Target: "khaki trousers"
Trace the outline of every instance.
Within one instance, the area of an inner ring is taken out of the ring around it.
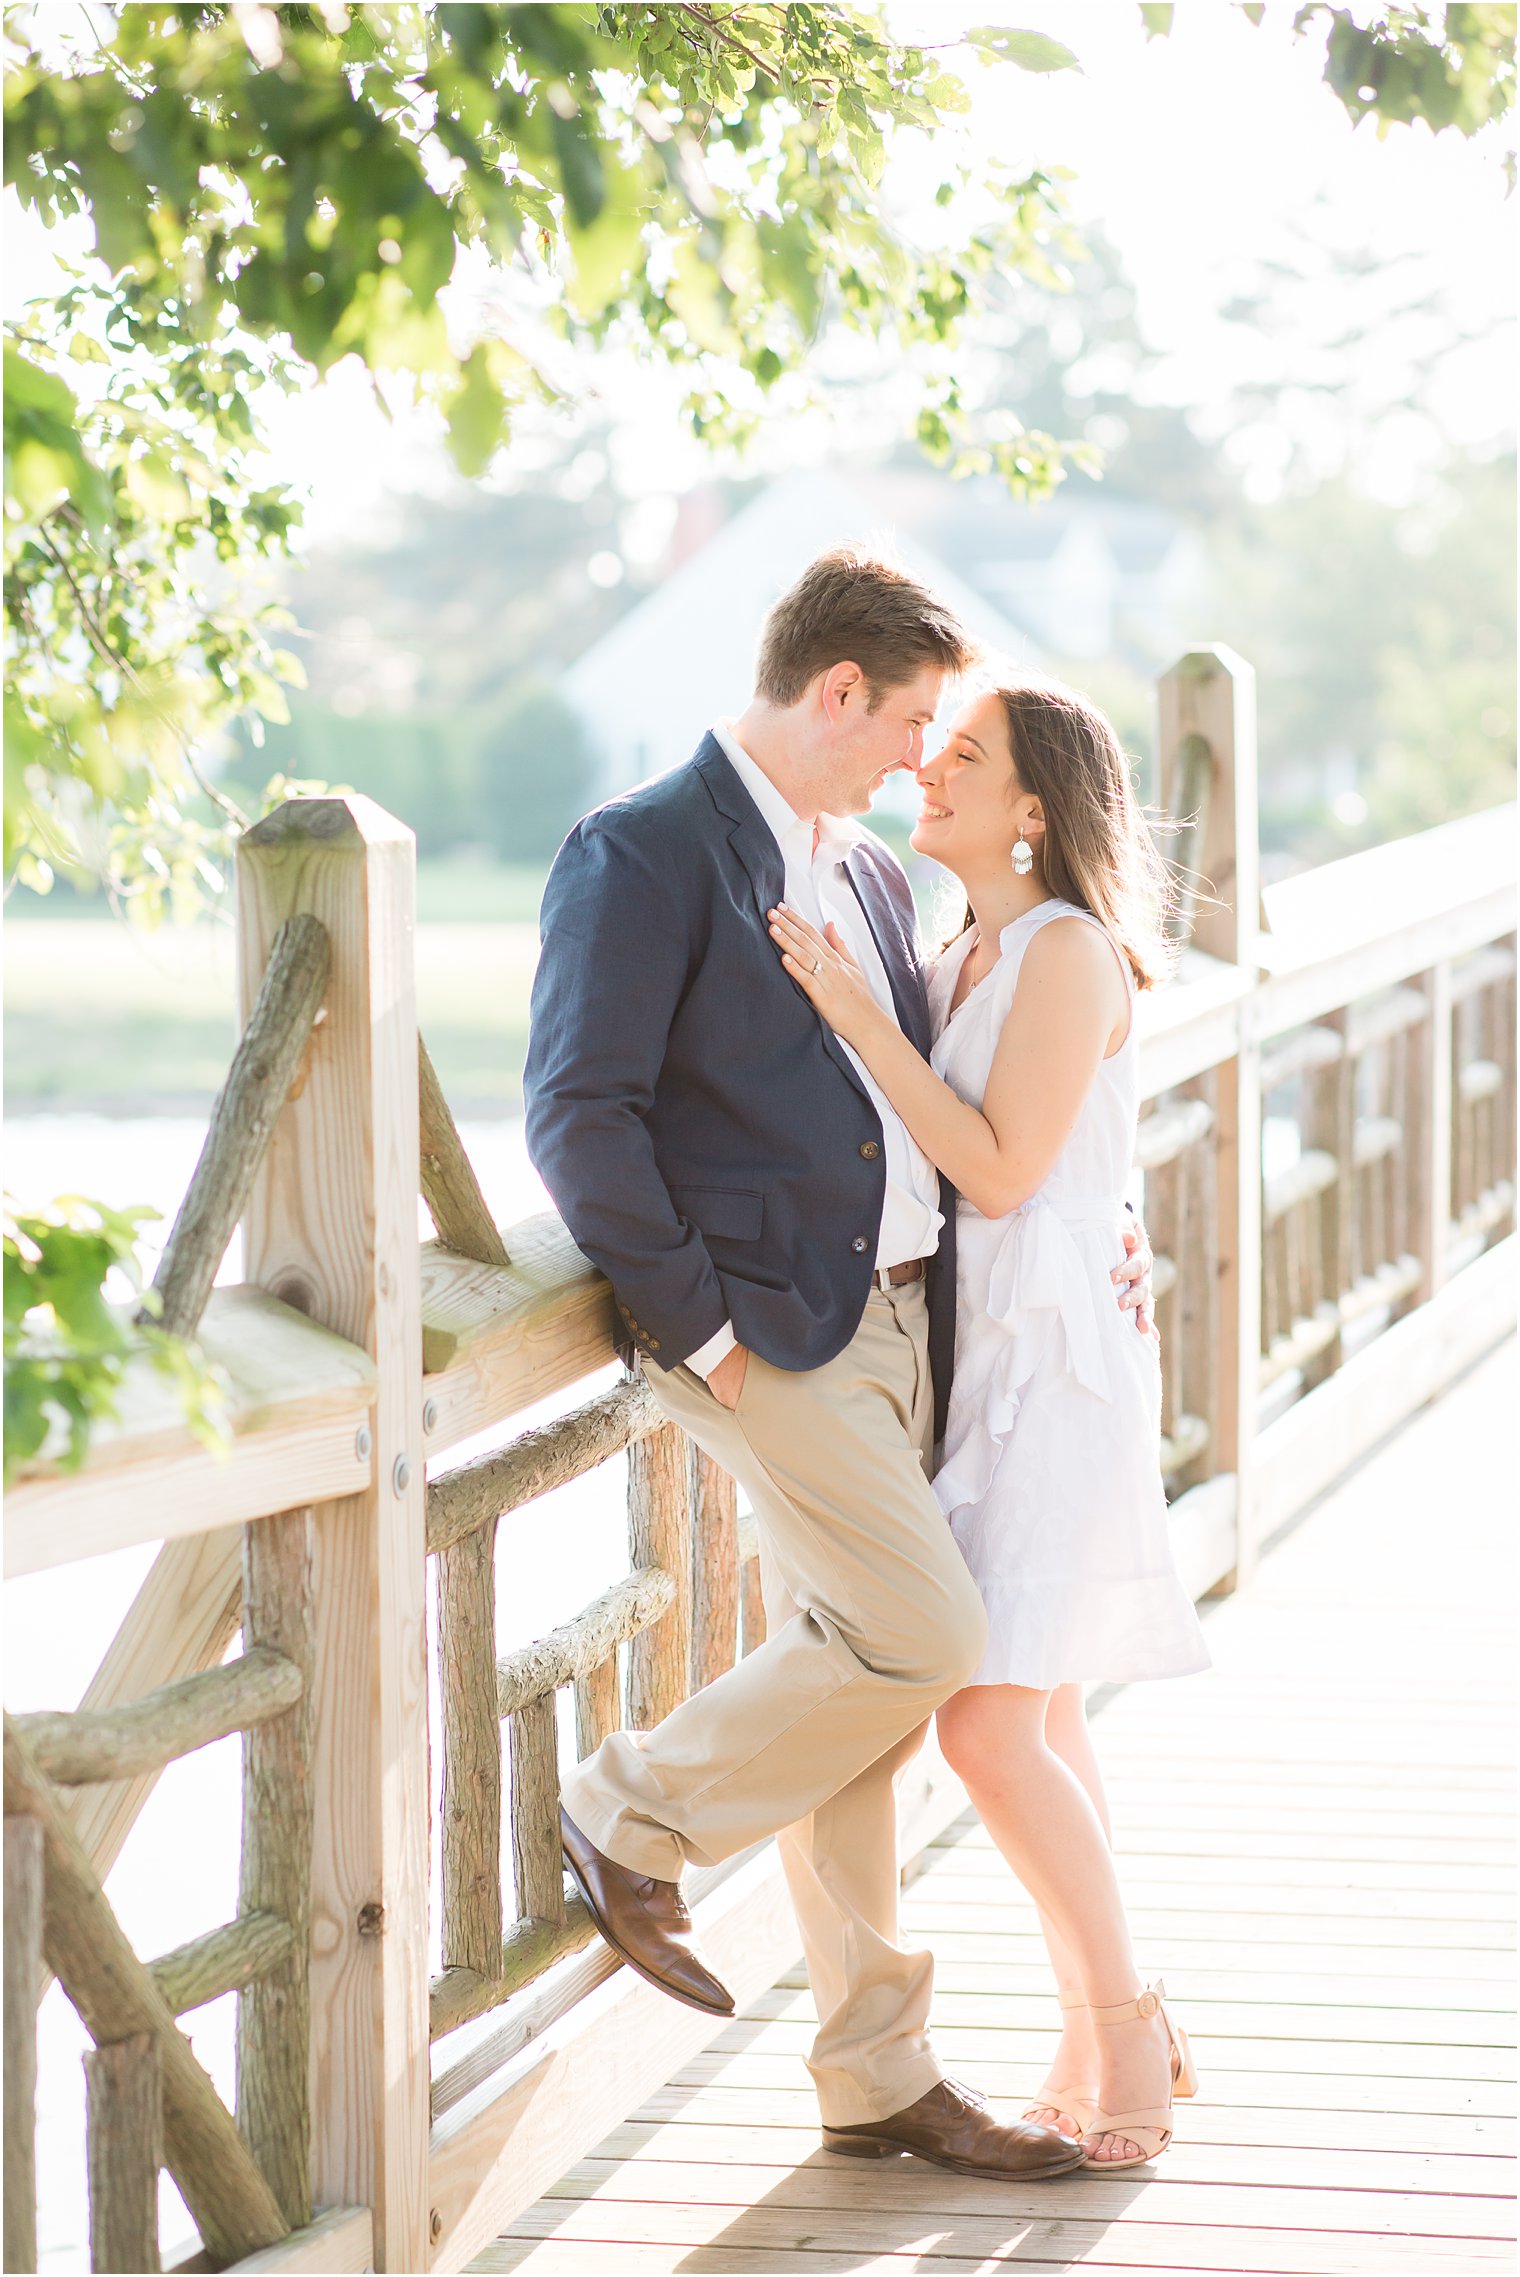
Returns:
[[[569,1816],[607,1854],[635,1872],[676,1880],[685,1864],[710,1865],[777,1833],[821,2025],[809,2063],[825,2124],[856,2124],[906,2109],[943,2076],[927,2040],[932,1960],[897,1944],[899,1874],[894,1775],[916,1752],[931,1713],[975,1672],[985,1646],[984,1606],[927,1484],[932,1409],[923,1282],[871,1293],[860,1327],[846,1350],[822,1368],[793,1374],[750,1354],[738,1409],[728,1412],[691,1370],[644,1367],[656,1400],[746,1491],[758,1522],[767,1641],[647,1734],[615,1733],[564,1781]]]

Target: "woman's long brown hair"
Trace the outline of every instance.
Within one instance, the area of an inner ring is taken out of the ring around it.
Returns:
[[[1032,682],[995,688],[1004,710],[1018,789],[1039,798],[1046,826],[1041,852],[1042,877],[1050,892],[1099,918],[1125,955],[1140,990],[1154,987],[1172,971],[1177,953],[1164,928],[1177,899],[1170,870],[1156,849],[1132,783],[1128,761],[1106,716],[1078,693],[1056,682]]]

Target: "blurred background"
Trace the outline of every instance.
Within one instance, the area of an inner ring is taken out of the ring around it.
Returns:
[[[1081,73],[972,72],[968,134],[986,158],[1070,171],[1065,290],[1010,273],[959,357],[980,404],[1095,448],[1048,499],[1018,502],[995,473],[956,480],[910,439],[912,380],[897,357],[823,343],[820,401],[791,411],[781,395],[745,452],[697,440],[680,417],[681,378],[611,350],[577,355],[557,402],[517,413],[510,446],[472,483],[454,471],[437,411],[376,396],[353,363],[268,411],[272,471],[310,493],[295,558],[279,574],[307,684],[289,695],[289,722],[224,735],[215,766],[243,797],[273,771],[367,791],[417,832],[423,1027],[455,1109],[474,1119],[516,1115],[541,884],[560,838],[587,807],[688,754],[715,713],[742,705],[763,609],[814,552],[842,537],[878,539],[954,597],[985,641],[1017,662],[1067,676],[1104,703],[1143,771],[1151,749],[1153,680],[1189,642],[1228,641],[1259,673],[1262,834],[1267,878],[1508,798],[1514,761],[1514,211],[1493,150],[1416,124],[1380,141],[1372,118],[1353,126],[1311,47],[1206,0],[1178,6],[1165,39],[1128,0],[1023,8],[1019,21],[1075,45]],[[111,910],[60,882],[45,898],[18,887],[9,904],[7,1083],[14,1185],[40,1164],[91,1191],[90,1160],[104,1147],[143,1201],[159,1191],[224,1072],[233,1018],[226,918],[100,940]],[[56,289],[58,241],[9,209],[12,303]],[[949,42],[982,12],[942,0],[888,11],[897,36]],[[909,152],[885,187],[913,221],[921,194]],[[903,809],[888,806],[878,823],[901,843]]]

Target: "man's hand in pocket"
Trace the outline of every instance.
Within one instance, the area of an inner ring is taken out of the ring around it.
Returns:
[[[735,1345],[723,1358],[707,1377],[707,1384],[719,1404],[730,1411],[735,1410],[741,1396],[747,1368],[748,1352],[742,1345]]]

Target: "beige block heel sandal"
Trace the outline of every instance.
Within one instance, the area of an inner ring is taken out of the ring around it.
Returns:
[[[1087,2159],[1090,2171],[1109,2173],[1133,2168],[1160,2156],[1172,2139],[1173,2100],[1193,2097],[1197,2093],[1198,2080],[1186,2033],[1172,2022],[1164,2004],[1164,1984],[1159,1980],[1135,1999],[1123,2003],[1091,2007],[1091,2012],[1098,2025],[1116,2026],[1160,2013],[1171,2045],[1172,2094],[1166,2106],[1111,2115],[1095,2107],[1086,2134],[1091,2137],[1120,2136],[1141,2145],[1141,2155],[1130,2159]]]

